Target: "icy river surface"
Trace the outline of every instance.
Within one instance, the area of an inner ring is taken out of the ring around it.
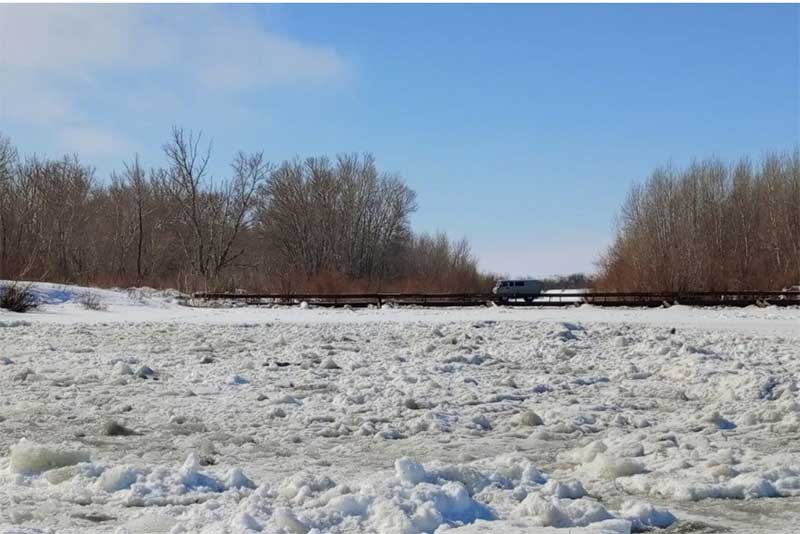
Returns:
[[[652,531],[665,533],[800,532],[800,312],[797,308],[609,310],[584,307],[559,310],[503,309],[188,309],[173,302],[169,293],[91,290],[108,309],[88,312],[78,304],[85,289],[38,285],[46,306],[28,315],[0,312],[0,533],[328,533],[623,533]]]

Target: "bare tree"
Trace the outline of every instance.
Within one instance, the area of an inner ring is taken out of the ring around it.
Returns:
[[[137,285],[140,285],[143,274],[143,257],[145,241],[145,219],[152,215],[152,209],[148,209],[149,205],[150,190],[144,169],[141,167],[138,155],[137,154],[131,164],[125,164],[124,174],[128,188],[132,191],[135,214],[136,226],[136,275]]]
[[[201,152],[200,145],[202,134],[195,135],[191,132],[185,132],[182,128],[174,127],[171,139],[163,148],[169,164],[168,171],[162,174],[162,190],[170,196],[177,211],[175,219],[177,234],[185,254],[190,263],[192,272],[204,276],[208,274],[209,267],[206,247],[207,241],[204,208],[204,191],[207,169],[211,152],[211,143]]]
[[[208,251],[210,256],[211,276],[215,276],[241,258],[246,249],[236,247],[238,238],[246,231],[250,230],[252,224],[255,205],[255,194],[261,184],[266,180],[271,168],[270,164],[266,162],[262,153],[247,155],[240,151],[232,163],[233,179],[223,182],[218,190],[210,195],[212,208]]]
[[[17,151],[10,141],[0,133],[0,280],[8,277],[8,258],[10,253],[9,248],[12,230],[14,203],[14,192],[13,181],[17,163]]]
[[[0,276],[8,278],[26,277],[68,282],[171,285],[186,289],[241,287],[315,288],[328,291],[393,287],[474,287],[485,282],[466,241],[452,243],[445,235],[415,236],[410,227],[410,216],[416,209],[416,195],[400,176],[380,171],[371,155],[342,154],[333,159],[318,157],[288,161],[273,167],[260,152],[252,154],[238,153],[232,161],[229,178],[213,178],[210,172],[211,144],[204,144],[201,135],[175,127],[163,148],[166,166],[147,170],[136,156],[106,182],[95,182],[93,169],[73,156],[60,159],[29,157],[21,160],[8,139],[0,135]]]
[[[730,167],[715,159],[695,162],[682,172],[658,168],[645,184],[635,185],[623,205],[615,241],[600,260],[601,274],[597,285],[608,288],[680,291],[684,290],[773,289],[800,281],[799,241],[800,237],[800,179],[798,171],[800,158],[797,150],[790,154],[768,154],[755,171],[747,158]]]

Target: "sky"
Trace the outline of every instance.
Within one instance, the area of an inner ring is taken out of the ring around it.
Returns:
[[[200,132],[213,143],[212,171],[223,178],[236,151],[263,151],[270,161],[347,152],[373,152],[381,169],[400,174],[418,194],[419,207],[412,220],[415,230],[468,238],[483,269],[512,276],[593,272],[597,258],[613,239],[615,216],[630,185],[663,164],[686,165],[696,158],[715,156],[730,161],[800,146],[800,5],[39,5],[0,5],[0,132],[12,139],[21,153],[54,156],[75,153],[94,166],[100,181],[138,153],[146,166],[164,165],[162,146],[174,124]]]

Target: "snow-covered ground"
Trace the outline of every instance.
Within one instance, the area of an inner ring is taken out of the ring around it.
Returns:
[[[89,290],[40,284],[36,289],[48,304],[29,314],[0,313],[0,533],[376,532],[387,533],[446,532],[454,534],[540,532],[796,532],[800,519],[800,312],[797,308],[699,309],[508,309],[502,308],[345,310],[286,308],[197,309],[180,306],[171,292]],[[85,311],[78,302],[87,290],[108,306],[106,311]]]

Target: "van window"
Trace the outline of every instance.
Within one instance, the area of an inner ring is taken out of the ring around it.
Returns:
[[[517,281],[516,283],[515,281],[515,286],[520,287],[524,286],[526,284],[522,281]]]

